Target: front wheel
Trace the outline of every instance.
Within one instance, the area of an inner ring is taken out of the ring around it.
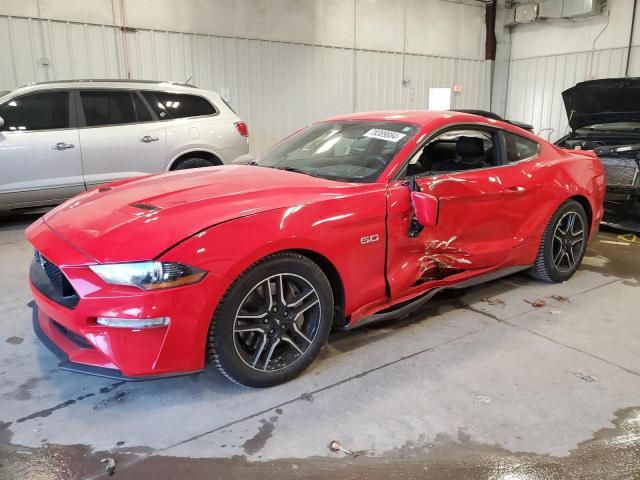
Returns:
[[[563,282],[570,278],[578,268],[585,254],[589,228],[587,216],[583,206],[575,200],[568,200],[557,210],[551,219],[543,235],[539,252],[535,263],[529,272],[533,277],[550,282]]]
[[[307,257],[293,253],[284,253],[271,256],[253,265],[234,282],[219,304],[211,324],[208,342],[208,351],[219,371],[234,382],[251,387],[269,387],[288,381],[302,372],[316,357],[327,340],[333,319],[334,303],[331,287],[327,278],[321,269]]]

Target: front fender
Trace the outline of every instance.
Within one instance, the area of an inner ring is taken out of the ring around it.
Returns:
[[[339,276],[344,290],[346,314],[362,305],[384,297],[385,293],[384,263],[385,259],[385,196],[383,188],[347,199],[333,199],[316,203],[272,210],[226,222],[210,228],[184,241],[163,255],[163,260],[187,263],[228,279],[230,284],[243,272],[260,259],[279,252],[291,250],[312,252],[323,257],[332,264]],[[361,238],[377,235],[380,241],[365,244],[361,243]]]

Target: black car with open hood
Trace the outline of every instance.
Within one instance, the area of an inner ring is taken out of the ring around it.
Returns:
[[[570,149],[594,150],[602,162],[607,172],[607,196],[605,202],[606,213],[603,223],[628,230],[640,231],[640,78],[612,78],[580,82],[562,93],[571,132],[556,142],[558,146]]]
[[[581,82],[563,92],[562,95],[570,127],[574,130],[595,125],[617,124],[621,122],[633,122],[640,123],[640,78],[616,78],[614,79],[604,79]]]

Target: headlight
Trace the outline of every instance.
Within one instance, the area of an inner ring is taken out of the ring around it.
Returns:
[[[207,273],[197,268],[173,262],[165,262],[149,261],[143,262],[116,264],[92,265],[91,270],[107,283],[117,285],[132,286],[147,290],[152,290],[168,288],[198,283]]]

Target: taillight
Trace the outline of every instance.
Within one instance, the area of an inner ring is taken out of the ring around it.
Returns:
[[[234,124],[239,134],[244,137],[248,137],[249,135],[248,127],[246,123],[242,121],[238,122]]]

